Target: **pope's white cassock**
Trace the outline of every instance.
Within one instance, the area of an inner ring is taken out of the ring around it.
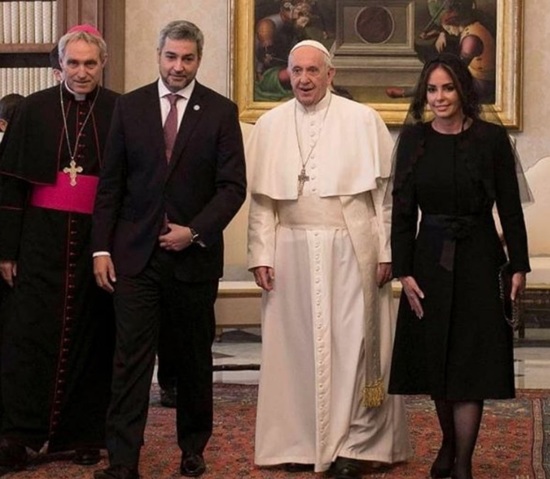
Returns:
[[[383,200],[390,169],[393,142],[382,120],[374,110],[358,103],[328,93],[316,106],[306,107],[292,100],[264,114],[254,127],[247,146],[250,192],[248,267],[267,266],[275,268],[274,290],[262,296],[262,356],[255,447],[255,462],[259,465],[290,463],[314,464],[316,472],[326,471],[337,456],[390,463],[406,460],[411,454],[406,415],[402,398],[388,395],[378,407],[365,407],[365,387],[377,380],[386,385],[389,376],[394,327],[391,286],[378,288],[375,281],[378,262],[391,262],[389,243],[390,212]],[[298,177],[303,168],[308,178],[300,196]]]

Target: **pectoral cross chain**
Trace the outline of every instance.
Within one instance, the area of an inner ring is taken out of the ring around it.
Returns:
[[[77,183],[77,174],[83,172],[83,168],[81,166],[77,166],[75,161],[71,160],[69,164],[71,166],[63,168],[63,173],[69,174],[70,180],[70,185],[74,187]]]
[[[306,182],[310,180],[310,176],[306,175],[305,168],[304,166],[301,170],[300,174],[298,176],[298,194],[299,196],[303,194],[303,190]]]

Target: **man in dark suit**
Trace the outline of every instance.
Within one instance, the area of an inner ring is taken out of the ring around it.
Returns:
[[[114,293],[117,327],[117,339],[111,402],[107,420],[107,443],[110,465],[107,469],[95,472],[95,479],[137,479],[139,457],[147,415],[150,384],[153,372],[161,310],[171,316],[179,356],[177,364],[177,437],[182,453],[180,474],[191,477],[200,476],[206,468],[202,453],[212,432],[212,361],[211,348],[215,333],[214,303],[223,267],[223,230],[240,208],[246,193],[245,163],[237,109],[232,102],[198,83],[195,78],[202,57],[203,33],[189,21],[174,21],[161,30],[158,49],[160,80],[122,96],[115,109],[95,206],[93,230],[94,272],[99,286]]]

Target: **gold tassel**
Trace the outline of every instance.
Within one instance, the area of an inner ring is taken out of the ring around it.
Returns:
[[[385,398],[385,393],[382,379],[380,378],[373,383],[364,387],[363,392],[363,396],[362,405],[365,407],[371,408],[380,406],[383,402]]]

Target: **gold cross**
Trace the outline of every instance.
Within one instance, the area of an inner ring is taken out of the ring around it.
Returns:
[[[70,178],[70,185],[74,187],[77,183],[76,178],[77,180],[77,174],[83,172],[83,168],[80,166],[76,166],[76,162],[72,159],[69,165],[70,165],[70,167],[66,167],[63,169],[63,173],[69,174]]]

